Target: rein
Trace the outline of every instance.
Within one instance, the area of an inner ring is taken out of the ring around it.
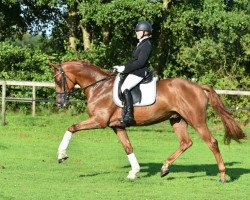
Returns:
[[[108,76],[95,82],[90,84],[83,88],[81,89],[86,90],[88,88],[93,86],[100,82],[111,79],[113,76],[114,75],[109,75],[111,76]]]

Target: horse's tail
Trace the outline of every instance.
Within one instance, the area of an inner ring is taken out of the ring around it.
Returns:
[[[231,140],[232,139],[233,139],[238,142],[241,142],[238,140],[243,139],[246,137],[246,136],[242,130],[239,126],[234,119],[232,115],[226,108],[223,104],[222,101],[219,96],[212,87],[207,86],[203,85],[202,88],[204,90],[208,92],[208,97],[210,101],[210,103],[212,107],[220,117],[223,123],[225,129],[224,142],[226,144],[230,144]]]

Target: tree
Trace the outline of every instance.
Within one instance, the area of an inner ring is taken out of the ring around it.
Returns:
[[[178,67],[181,72],[185,72],[186,76],[193,76],[200,79],[207,73],[213,73],[217,78],[209,81],[216,86],[216,81],[225,77],[229,80],[237,79],[239,84],[242,84],[240,79],[240,77],[245,76],[247,63],[249,63],[249,46],[247,47],[249,40],[250,24],[249,26],[250,17],[245,9],[248,1],[234,1],[234,5],[229,12],[227,8],[227,4],[214,0],[207,0],[202,3],[184,3],[173,6],[170,14],[173,20],[169,20],[169,25],[171,32],[171,39],[174,43],[172,51],[173,53],[173,60],[170,64],[170,70],[173,65]],[[165,74],[171,73],[167,67],[166,68]],[[240,86],[239,85],[235,85],[234,87]]]
[[[170,46],[169,33],[169,29],[165,21],[168,18],[169,12],[171,5],[172,0],[163,0],[163,4],[162,5],[163,7],[161,17],[158,19],[157,24],[158,24],[157,29],[159,30],[157,42],[157,48],[154,53],[155,53],[154,65],[155,69],[156,72],[158,76],[163,77],[164,66],[165,66],[169,59]]]
[[[13,0],[5,0],[0,2],[0,41],[4,41],[5,39],[10,38],[22,37],[22,35],[28,31],[35,33],[37,33],[43,30],[43,26],[48,24],[46,22],[55,20],[57,18],[54,14],[55,7],[49,5],[48,1],[41,0],[39,1],[25,0],[21,1]]]

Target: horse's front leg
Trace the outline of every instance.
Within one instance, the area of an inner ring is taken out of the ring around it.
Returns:
[[[113,129],[117,135],[121,142],[126,153],[131,166],[131,170],[130,170],[128,175],[127,178],[129,179],[133,179],[137,178],[137,174],[140,170],[140,167],[135,155],[133,152],[133,148],[131,144],[126,131],[125,128],[116,128],[118,127],[114,128]]]
[[[93,129],[98,128],[103,128],[105,127],[105,123],[101,123],[101,121],[95,120],[97,119],[93,117],[77,124],[73,125],[70,127],[68,129],[65,133],[63,138],[59,146],[58,151],[58,162],[61,163],[65,161],[68,157],[66,153],[66,151],[68,147],[70,141],[73,134],[78,131],[81,130]]]

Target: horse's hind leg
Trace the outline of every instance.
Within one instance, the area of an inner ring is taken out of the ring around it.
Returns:
[[[176,118],[170,119],[170,122],[174,130],[177,135],[179,142],[179,148],[170,156],[167,159],[164,163],[161,169],[161,177],[166,176],[169,172],[169,166],[185,151],[190,147],[192,146],[192,142],[187,131],[187,123],[180,117]]]
[[[200,135],[201,137],[205,142],[213,153],[217,162],[219,171],[220,171],[220,181],[224,183],[226,180],[225,174],[226,170],[222,157],[220,153],[220,152],[217,140],[213,137],[211,133],[206,124],[205,122],[201,127],[201,125],[196,128],[194,127]]]
[[[133,152],[133,148],[130,141],[126,131],[125,128],[113,128],[114,131],[117,135],[121,142],[126,153],[128,157],[128,159],[131,165],[132,170],[129,173],[127,177],[127,178],[131,179],[135,179],[137,177],[137,173],[140,171],[140,167],[135,155]]]

